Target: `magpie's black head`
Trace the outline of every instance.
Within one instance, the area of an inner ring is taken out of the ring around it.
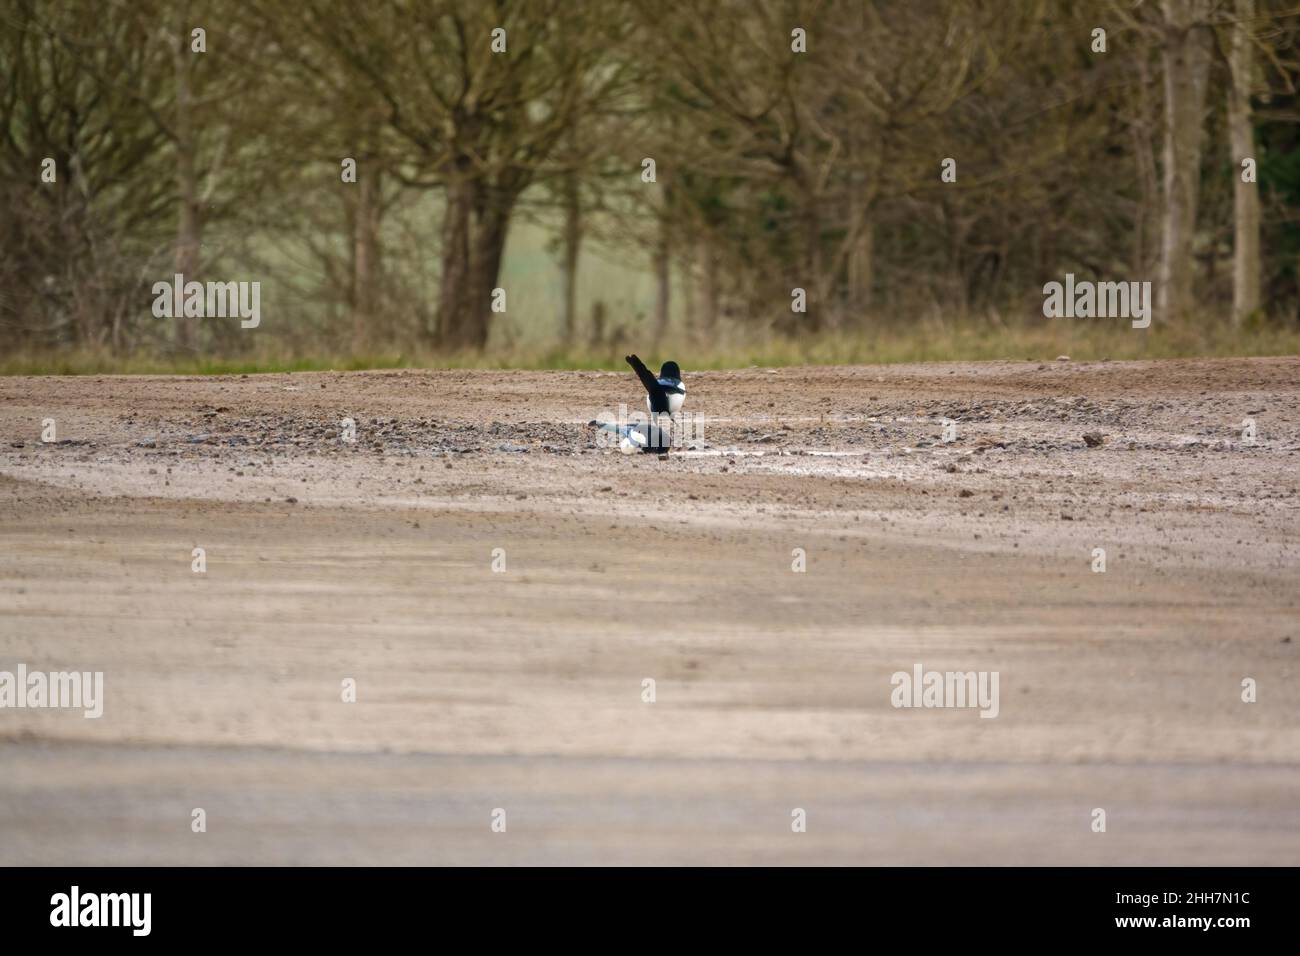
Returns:
[[[678,364],[674,361],[668,361],[663,363],[659,376],[660,379],[668,379],[681,380],[681,374]]]

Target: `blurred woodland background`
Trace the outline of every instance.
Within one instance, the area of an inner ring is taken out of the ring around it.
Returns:
[[[153,356],[164,362],[319,357],[368,363],[462,356],[468,361],[601,362],[628,347],[693,349],[700,361],[757,343],[786,342],[794,357],[870,359],[888,341],[987,343],[1102,326],[1140,351],[1162,337],[1207,350],[1294,347],[1300,322],[1300,5],[1290,0],[59,0],[0,1],[0,356]],[[1068,273],[1099,281],[1151,281],[1158,292],[1154,325],[1142,332],[1117,319],[1043,319],[1043,285]],[[151,286],[178,271],[188,279],[261,282],[261,326],[245,331],[236,319],[156,319]],[[806,289],[807,312],[791,311],[793,288]],[[492,311],[492,289],[506,289],[506,311]],[[1255,160],[1257,182],[1242,182],[1244,158]],[[947,158],[955,159],[956,182],[940,178]],[[53,158],[56,181],[42,181],[43,161]]]

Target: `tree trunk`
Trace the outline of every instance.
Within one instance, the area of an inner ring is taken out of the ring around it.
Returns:
[[[491,328],[493,290],[497,285],[514,197],[503,194],[466,175],[453,179],[448,188],[448,199],[444,222],[442,274],[437,325],[439,344],[448,348],[480,351],[486,346]]]
[[[356,203],[353,220],[353,343],[356,350],[363,351],[377,338],[375,334],[378,257],[379,183],[379,170],[368,166],[358,175]]]
[[[801,316],[792,316],[795,320],[794,331],[801,331],[799,324],[803,326],[802,331],[816,333],[821,330],[823,322],[823,311],[830,304],[823,294],[823,266],[821,226],[817,196],[809,192],[805,194],[806,208],[804,218],[805,241],[804,260],[805,277],[800,286],[805,289],[806,296],[805,307],[807,311]]]
[[[698,231],[693,230],[695,235],[685,240],[685,255],[679,258],[678,269],[683,315],[683,323],[686,335],[697,341],[701,341],[698,308],[699,297],[696,266],[699,260],[700,246]]]
[[[671,253],[670,188],[666,183],[663,188],[664,200],[660,211],[659,234],[654,260],[656,283],[655,318],[653,336],[656,347],[662,344],[668,331],[670,312],[671,278]]]
[[[1256,182],[1242,182],[1242,160],[1255,156],[1250,97],[1253,69],[1251,22],[1255,13],[1255,0],[1236,0],[1235,8],[1237,23],[1233,30],[1230,59],[1231,81],[1228,91],[1228,111],[1234,185],[1234,198],[1233,323],[1237,326],[1260,306],[1260,208]]]
[[[850,230],[857,233],[848,260],[848,301],[850,313],[850,325],[857,330],[866,325],[866,315],[870,308],[873,276],[874,230],[868,218],[869,213],[864,204],[855,202]]]
[[[1158,288],[1158,305],[1165,321],[1189,317],[1194,304],[1193,285],[1195,270],[1193,251],[1199,192],[1199,179],[1204,137],[1204,114],[1211,48],[1211,32],[1205,22],[1208,11],[1208,0],[1163,0],[1165,38],[1163,52],[1165,98],[1163,227]]]
[[[582,236],[582,224],[578,174],[573,170],[564,175],[563,189],[564,217],[562,275],[563,296],[562,339],[566,348],[572,345],[575,340],[577,331],[577,290],[578,266]]]
[[[183,275],[185,281],[198,280],[201,228],[195,153],[196,147],[192,111],[191,69],[194,55],[190,50],[188,4],[183,4],[178,14],[174,65],[176,88],[176,175],[178,206],[178,219],[174,271]],[[185,317],[183,293],[178,293],[178,299],[173,304],[173,320],[176,332],[176,345],[182,349],[193,349],[195,340],[195,319]]]
[[[703,292],[702,296],[703,328],[708,337],[712,337],[717,329],[721,303],[721,290],[720,281],[721,257],[716,241],[712,235],[706,235],[703,245],[704,257],[704,272],[702,284]]]
[[[473,181],[466,178],[455,178],[448,184],[446,209],[444,215],[442,257],[436,337],[439,345],[456,348],[465,345],[462,334],[469,302],[471,275],[470,241],[476,189]]]
[[[1153,227],[1158,215],[1160,200],[1160,183],[1152,137],[1157,125],[1152,102],[1149,57],[1144,49],[1137,52],[1139,76],[1138,88],[1137,119],[1132,125],[1136,177],[1139,191],[1139,203],[1135,214],[1131,272],[1137,278],[1148,278],[1153,261]]]
[[[493,314],[491,307],[493,291],[498,285],[501,264],[503,259],[510,214],[510,205],[495,197],[480,214],[471,248],[474,280],[473,307],[470,312],[471,322],[466,331],[468,344],[474,349],[480,351],[487,347]]]
[[[947,256],[947,284],[949,292],[949,306],[959,317],[964,318],[968,315],[970,306],[968,277],[966,273],[962,250],[966,248],[971,226],[969,219],[962,218],[945,196],[939,204],[948,241]]]

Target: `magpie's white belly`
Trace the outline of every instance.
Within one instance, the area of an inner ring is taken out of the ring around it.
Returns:
[[[684,394],[668,393],[667,398],[669,413],[675,415],[680,409],[684,401]],[[649,395],[647,397],[647,410],[652,411]]]

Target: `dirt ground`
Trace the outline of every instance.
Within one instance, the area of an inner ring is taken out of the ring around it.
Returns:
[[[410,371],[197,377],[0,378],[0,669],[103,671],[103,718],[64,709],[0,709],[0,864],[431,863],[1300,864],[1300,358],[1119,363],[1017,362],[689,373],[686,409],[702,417],[699,437],[664,459],[606,448],[585,424],[644,396],[631,372]],[[998,672],[1000,712],[892,707],[891,674],[924,670]],[[205,810],[207,832],[191,832],[193,809]],[[791,832],[794,810],[806,811],[807,832]],[[206,572],[192,571],[193,549],[204,548]]]

